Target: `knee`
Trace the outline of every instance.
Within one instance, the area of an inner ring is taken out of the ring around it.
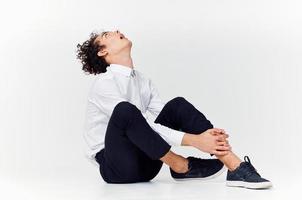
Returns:
[[[113,112],[117,112],[121,114],[122,113],[130,113],[136,110],[138,108],[135,105],[127,101],[123,101],[119,102],[119,103],[115,105]]]
[[[117,115],[122,118],[125,119],[125,118],[128,119],[132,116],[133,116],[133,113],[138,111],[138,108],[133,104],[127,101],[122,101],[117,104],[116,105],[113,110],[112,115]]]
[[[185,101],[187,100],[185,98],[181,96],[178,96],[174,98],[173,97],[172,101],[180,102]]]
[[[175,105],[176,106],[180,104],[181,103],[186,102],[186,99],[185,98],[181,96],[176,96],[178,97],[175,97],[166,103],[170,105]]]

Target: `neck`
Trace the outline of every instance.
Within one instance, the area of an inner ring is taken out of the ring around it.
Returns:
[[[111,63],[123,65],[129,67],[133,69],[133,61],[130,54],[128,53],[123,53],[125,54],[120,54],[113,58]]]

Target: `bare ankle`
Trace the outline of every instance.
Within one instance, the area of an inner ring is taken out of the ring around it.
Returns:
[[[230,171],[234,171],[241,163],[242,162],[240,158],[232,152],[230,150],[229,154],[228,154],[224,156],[215,156],[224,163]]]
[[[178,173],[184,173],[188,171],[188,162],[187,158],[184,158],[184,157],[174,153],[175,152],[169,151],[168,153],[161,158],[159,159],[161,160],[166,164],[174,171]]]
[[[178,161],[177,160],[173,166],[171,166],[172,170],[178,173],[184,173],[188,171],[188,159],[184,158],[180,158]]]

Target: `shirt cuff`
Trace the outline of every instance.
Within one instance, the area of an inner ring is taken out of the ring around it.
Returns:
[[[155,122],[152,119],[148,118],[147,117],[147,121],[151,128],[157,133],[168,143],[172,146],[181,146],[182,140],[185,133],[185,132],[173,129]]]
[[[172,129],[171,130],[171,135],[174,137],[171,137],[171,144],[178,146],[181,146],[182,140],[185,134],[185,132],[179,131]]]

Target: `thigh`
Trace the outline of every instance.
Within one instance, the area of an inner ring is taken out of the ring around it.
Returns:
[[[196,108],[193,104],[188,101],[183,97],[175,97],[167,102],[157,117],[154,123],[159,123],[170,128],[193,134],[199,134],[209,129],[214,127],[210,120],[207,119],[205,115]]]
[[[104,177],[103,177],[105,181],[113,183],[126,183],[146,181],[152,177],[157,170],[159,171],[160,167],[158,161],[150,159],[147,155],[132,143],[128,138],[124,132],[125,130],[121,129],[114,124],[113,121],[109,121],[106,133],[105,140],[105,147],[103,153],[103,165],[100,170]]]

